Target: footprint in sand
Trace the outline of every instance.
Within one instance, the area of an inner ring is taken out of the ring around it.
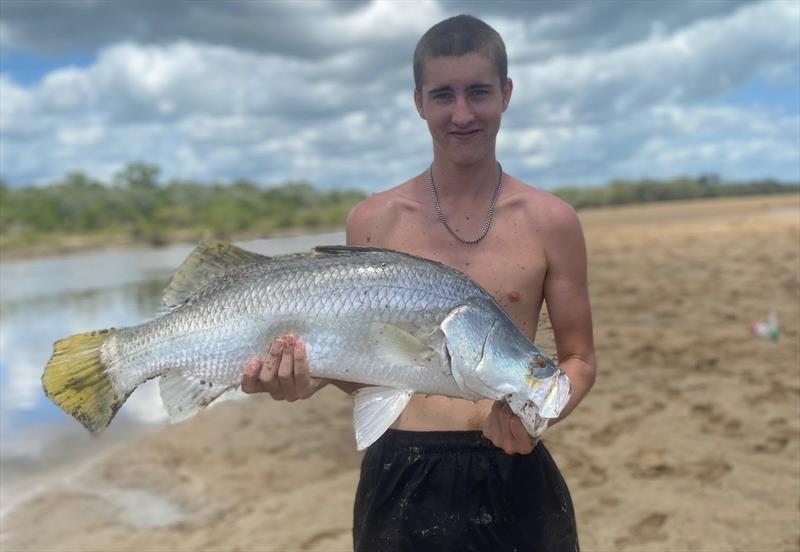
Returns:
[[[790,426],[786,418],[779,417],[769,419],[767,424],[769,429],[765,442],[754,446],[755,452],[782,452],[790,442],[798,439],[798,434],[797,430]]]
[[[590,437],[593,443],[602,446],[610,446],[624,433],[632,428],[639,420],[639,416],[628,416],[628,417],[608,423],[600,429],[592,433]]]
[[[783,403],[797,401],[800,396],[800,389],[793,385],[784,383],[777,380],[771,380],[769,389],[758,393],[751,394],[745,397],[747,401],[753,403],[770,402],[774,403],[778,402]],[[757,384],[761,384],[762,380],[757,380],[751,383]]]
[[[299,550],[345,550],[347,546],[343,546],[343,542],[350,536],[352,530],[348,528],[338,528],[320,531],[303,541],[299,546]]]
[[[755,444],[752,448],[755,452],[764,453],[777,453],[783,451],[790,441],[790,437],[787,435],[776,434],[767,436],[764,442]]]
[[[663,541],[667,539],[668,535],[662,530],[667,521],[669,516],[665,513],[661,512],[653,512],[643,517],[628,529],[627,535],[615,539],[616,546],[620,548],[634,547],[634,549],[639,545],[651,542]]]
[[[614,421],[610,422],[590,435],[590,438],[594,444],[605,446],[609,446],[615,442],[623,433],[630,433],[632,429],[639,425],[642,420],[646,420],[649,415],[662,410],[666,407],[665,403],[658,401],[654,401],[647,403],[643,403],[640,398],[638,403],[631,397],[631,407],[644,405],[644,408],[635,413]],[[623,396],[620,400],[624,400]]]
[[[716,482],[733,470],[732,466],[722,458],[706,457],[695,461],[681,462],[673,460],[668,450],[661,448],[639,449],[625,465],[633,477],[643,479],[656,479],[666,477],[693,478],[705,483]]]
[[[612,403],[612,407],[617,410],[622,410],[639,406],[642,402],[641,396],[635,393],[626,393],[617,399]]]
[[[576,477],[578,485],[585,488],[600,486],[608,480],[608,476],[606,468],[594,462],[591,457],[582,450],[577,448],[561,446],[560,448],[563,455],[563,459],[560,463],[562,469],[572,474]]]
[[[633,458],[625,463],[626,468],[630,471],[633,476],[637,478],[652,479],[673,475],[675,474],[675,467],[666,460],[669,456],[667,449],[656,448],[651,449],[641,449],[634,454]]]
[[[704,483],[713,483],[725,476],[733,470],[732,466],[725,459],[708,457],[692,462],[688,463],[683,466],[685,469],[684,473],[693,477]]]
[[[742,421],[736,418],[727,415],[715,405],[704,403],[697,403],[690,406],[691,413],[702,420],[700,427],[701,432],[733,437],[740,436],[742,432]]]

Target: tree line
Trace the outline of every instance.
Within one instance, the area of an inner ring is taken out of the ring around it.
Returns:
[[[338,190],[322,191],[303,181],[290,181],[277,186],[265,187],[243,179],[230,184],[211,184],[180,180],[160,183],[158,166],[140,162],[128,165],[114,176],[110,183],[101,182],[80,172],[71,173],[52,185],[11,187],[0,180],[0,238],[3,245],[21,246],[57,236],[111,234],[127,236],[131,240],[158,244],[177,239],[198,239],[204,236],[228,237],[248,235],[269,235],[279,231],[339,226],[343,224],[349,210],[366,195],[358,190]],[[646,179],[625,181],[617,180],[600,187],[561,187],[552,192],[577,208],[696,198],[799,192],[799,183],[783,183],[767,179],[748,182],[723,182],[713,174],[697,177],[681,177],[665,180]]]
[[[70,174],[52,185],[12,188],[0,182],[0,234],[9,243],[32,242],[53,234],[124,234],[133,240],[161,244],[176,238],[197,239],[209,235],[225,238],[246,234],[271,234],[296,228],[319,228],[342,225],[351,207],[366,196],[357,190],[320,191],[305,181],[291,181],[269,188],[244,180],[228,184],[206,184],[192,181],[176,180],[160,184],[158,167],[144,163],[133,163],[117,173],[111,183],[104,183],[79,172]]]
[[[800,192],[800,182],[794,183],[779,182],[773,179],[764,179],[745,182],[725,182],[715,175],[703,175],[693,178],[684,176],[663,180],[651,179],[629,180],[614,180],[602,187],[562,187],[553,192],[577,209],[593,207],[662,201],[733,196],[776,194]]]

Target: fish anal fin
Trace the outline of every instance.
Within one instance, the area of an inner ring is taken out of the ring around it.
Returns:
[[[176,423],[188,419],[207,406],[228,390],[231,387],[223,384],[216,384],[209,380],[198,380],[194,375],[175,370],[160,377],[159,384],[161,399],[168,413],[171,422]]]
[[[412,391],[376,386],[371,386],[358,389],[353,395],[354,401],[354,425],[357,449],[364,450],[376,441],[394,422],[406,407],[413,393]]]
[[[197,246],[177,269],[163,294],[162,302],[165,307],[180,305],[190,296],[199,289],[232,268],[267,261],[269,257],[245,250],[225,241],[217,240],[204,240]]]

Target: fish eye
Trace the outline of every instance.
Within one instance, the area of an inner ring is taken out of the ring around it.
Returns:
[[[544,368],[547,366],[547,362],[543,356],[537,356],[535,361],[536,365],[540,368]]]

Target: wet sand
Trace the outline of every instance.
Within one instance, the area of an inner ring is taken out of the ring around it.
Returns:
[[[600,372],[595,388],[574,415],[547,432],[544,440],[561,467],[573,494],[583,551],[779,551],[800,549],[800,198],[794,195],[656,204],[581,211],[590,257],[590,283]],[[203,550],[350,550],[351,511],[360,458],[352,438],[350,399],[334,389],[325,389],[311,400],[292,404],[274,403],[262,396],[222,404],[187,422],[116,445],[102,456],[74,463],[31,482],[41,488],[2,519],[1,550]],[[776,309],[781,323],[779,342],[750,336],[749,327],[753,319],[765,319],[770,308]],[[552,351],[552,337],[545,330],[538,341]]]

